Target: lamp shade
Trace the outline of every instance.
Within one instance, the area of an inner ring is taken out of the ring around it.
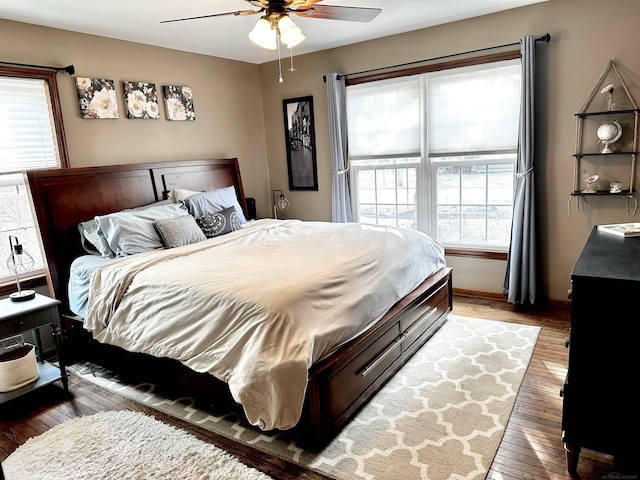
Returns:
[[[263,48],[271,50],[277,49],[277,33],[275,29],[272,29],[271,24],[265,17],[261,17],[256,23],[252,31],[248,35],[251,40],[252,41]]]
[[[278,28],[280,32],[280,37],[282,42],[287,45],[288,48],[291,48],[296,45],[300,44],[306,37],[302,33],[301,29],[297,26],[295,24],[288,15],[283,15],[278,21]]]
[[[297,45],[298,45],[307,38],[302,33],[299,27],[295,27],[296,30],[297,28],[298,34],[297,36],[296,36],[287,43],[288,42],[285,42],[288,48],[292,48]]]

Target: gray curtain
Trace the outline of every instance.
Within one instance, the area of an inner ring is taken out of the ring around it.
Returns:
[[[534,152],[535,62],[536,36],[526,36],[521,40],[522,72],[521,102],[516,174],[516,180],[511,237],[504,286],[504,293],[510,303],[535,305],[542,301],[541,295],[536,224],[534,171]]]
[[[329,125],[330,149],[332,164],[332,221],[338,223],[352,222],[351,200],[350,196],[348,176],[347,129],[346,98],[346,87],[344,74],[330,73],[325,76],[327,88]]]

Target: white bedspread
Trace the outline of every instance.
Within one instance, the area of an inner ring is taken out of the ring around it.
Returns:
[[[191,245],[168,250],[162,249],[117,259],[97,269],[92,277],[85,326],[101,342],[119,346],[127,350],[176,359],[198,372],[207,372],[227,383],[235,400],[242,405],[249,421],[265,430],[292,428],[300,419],[306,388],[308,368],[386,313],[393,304],[415,288],[427,277],[445,265],[442,245],[418,231],[351,224],[316,222],[261,220],[247,224],[241,230]]]

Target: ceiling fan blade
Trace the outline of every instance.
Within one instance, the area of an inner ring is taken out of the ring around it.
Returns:
[[[285,3],[287,3],[287,6],[290,7],[294,6],[297,7],[305,7],[310,6],[324,0],[285,0]]]
[[[238,16],[251,15],[258,14],[262,12],[262,10],[243,10],[239,11],[214,14],[206,15],[190,17],[161,21],[160,23],[168,23],[199,19],[216,17],[223,16],[227,16],[231,15]]]
[[[289,10],[289,12],[294,13],[299,16],[304,17],[351,21],[362,22],[370,22],[383,10],[376,8],[348,7],[342,6],[326,6],[314,5],[312,6],[300,7],[294,10]]]

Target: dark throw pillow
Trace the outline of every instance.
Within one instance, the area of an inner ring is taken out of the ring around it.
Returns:
[[[231,206],[216,213],[209,213],[196,218],[196,222],[206,237],[211,238],[235,231],[241,229],[241,221],[236,211],[235,207]]]

